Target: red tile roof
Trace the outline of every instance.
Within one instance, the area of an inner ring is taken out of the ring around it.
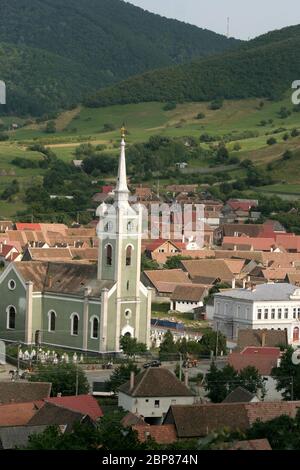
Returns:
[[[154,425],[150,426],[146,424],[142,425],[139,424],[132,427],[133,430],[137,431],[138,435],[139,442],[145,442],[150,437],[155,440],[159,444],[171,444],[177,440],[176,429],[174,425]]]
[[[79,395],[77,396],[53,397],[45,399],[44,401],[53,404],[69,409],[73,411],[79,412],[84,415],[88,415],[91,419],[95,421],[102,417],[103,413],[97,401],[93,396],[89,395]]]
[[[28,230],[37,231],[41,231],[41,225],[37,223],[16,223],[16,229],[19,230]]]
[[[246,347],[241,353],[235,352],[229,355],[228,362],[235,370],[240,371],[248,366],[252,366],[256,368],[260,374],[266,376],[270,376],[272,368],[277,366],[281,353],[280,348],[262,347]]]
[[[256,439],[254,440],[237,441],[231,448],[227,449],[229,450],[272,450],[272,449],[268,440],[269,439]]]
[[[102,187],[102,193],[107,194],[111,193],[114,189],[114,186],[110,185],[106,185]]]
[[[0,405],[0,426],[15,426],[26,425],[29,421],[36,413],[38,409],[37,408],[34,402],[30,402],[26,403],[20,403],[8,404]]]
[[[232,208],[230,209],[237,210],[248,211],[253,207],[257,207],[257,205],[255,201],[247,200],[240,201],[236,200],[230,200],[226,203]]]

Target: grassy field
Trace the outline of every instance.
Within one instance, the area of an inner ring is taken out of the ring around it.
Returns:
[[[262,190],[270,193],[299,195],[297,185],[300,184],[300,137],[290,138],[287,142],[283,141],[283,135],[296,127],[300,127],[300,114],[293,111],[289,117],[281,119],[278,113],[281,107],[292,109],[289,97],[281,101],[275,102],[265,101],[263,107],[259,107],[260,99],[226,101],[220,110],[213,111],[209,109],[209,103],[191,103],[179,104],[173,111],[164,111],[162,103],[143,103],[92,109],[81,107],[62,113],[56,120],[56,134],[47,134],[45,130],[46,123],[38,124],[32,121],[24,126],[25,120],[14,117],[5,117],[0,120],[8,124],[17,123],[22,127],[9,133],[9,142],[0,142],[0,194],[14,178],[18,179],[22,189],[21,194],[32,181],[43,176],[43,171],[39,169],[22,169],[12,165],[12,160],[17,157],[36,159],[43,158],[39,153],[27,151],[28,145],[37,142],[50,147],[64,161],[71,163],[77,146],[84,142],[106,145],[107,151],[116,153],[115,147],[119,140],[121,126],[124,121],[128,131],[127,143],[145,142],[150,136],[157,134],[172,137],[194,136],[197,140],[204,133],[222,138],[229,134],[238,138],[244,131],[255,131],[258,135],[252,138],[241,138],[227,144],[231,154],[243,159],[249,159],[263,168],[270,163],[274,164],[271,173],[278,184]],[[10,203],[0,200],[0,216],[7,217],[14,215],[19,210],[23,209],[24,205],[21,198]],[[297,157],[289,161],[281,162],[282,153],[291,148]],[[189,163],[192,169],[207,169],[207,163],[202,159]],[[286,129],[274,135],[278,143],[271,146],[267,145],[267,139],[277,129]],[[232,179],[238,179],[244,173],[240,169],[230,172]],[[109,124],[115,130],[103,132],[104,124]],[[202,119],[195,119],[200,112],[206,116]],[[233,150],[236,143],[240,145],[240,151]],[[265,126],[258,125],[265,120]]]

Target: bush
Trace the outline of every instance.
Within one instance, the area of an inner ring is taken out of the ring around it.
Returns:
[[[277,142],[277,140],[273,137],[272,137],[267,140],[267,144],[271,146],[272,145],[276,144]]]
[[[205,114],[202,112],[200,112],[196,117],[196,119],[200,120],[205,118]]]
[[[223,100],[221,99],[216,99],[214,100],[210,103],[209,108],[211,110],[218,110],[222,108],[223,106]]]
[[[171,101],[173,102],[168,102],[163,106],[163,110],[166,111],[170,111],[176,109],[177,105],[176,102],[175,102]]]
[[[3,141],[1,142],[9,140],[9,136],[8,135],[4,133],[0,133],[0,141]]]

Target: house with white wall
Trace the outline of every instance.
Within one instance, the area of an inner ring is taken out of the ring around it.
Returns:
[[[118,406],[128,411],[141,416],[147,421],[152,424],[160,424],[171,405],[187,405],[195,403],[195,394],[188,388],[187,381],[187,374],[185,384],[178,380],[176,376],[169,370],[165,368],[151,368],[151,367],[137,375],[131,374],[131,380],[119,387],[118,400]]]
[[[299,335],[300,327],[300,288],[294,285],[286,283],[268,283],[255,286],[257,285],[252,284],[245,288],[227,290],[214,295],[214,315],[213,317],[214,329],[219,331],[226,335],[227,339],[236,340],[239,329],[251,329],[286,330],[289,344],[300,344],[300,339]]]
[[[204,304],[204,299],[208,294],[208,289],[206,286],[199,284],[178,284],[175,288],[171,296],[170,301],[170,310],[171,310],[183,313],[192,312],[196,308],[202,307]]]

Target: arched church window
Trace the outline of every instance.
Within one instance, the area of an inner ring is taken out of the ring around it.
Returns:
[[[75,336],[77,336],[79,331],[79,318],[78,314],[72,314],[71,319],[71,334]]]
[[[94,339],[98,339],[99,335],[99,319],[97,317],[93,317],[91,320],[91,338]]]
[[[109,243],[106,248],[106,263],[108,266],[112,266],[112,247]]]
[[[10,329],[15,329],[16,325],[16,311],[15,307],[11,306],[7,308],[7,328]]]
[[[131,266],[132,258],[132,247],[130,244],[126,249],[126,266]]]
[[[130,286],[130,282],[128,280],[127,282],[127,291],[128,291]]]
[[[56,328],[56,313],[54,311],[50,311],[48,314],[48,331],[51,332],[55,332]]]
[[[133,230],[133,222],[131,221],[129,221],[127,225],[127,231],[130,232]]]

